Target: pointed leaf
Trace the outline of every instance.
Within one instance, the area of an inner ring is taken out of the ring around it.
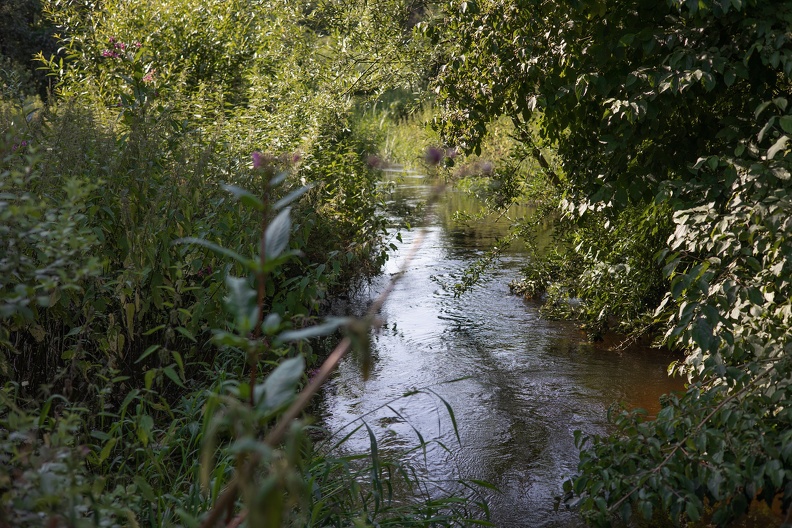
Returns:
[[[138,363],[143,360],[161,347],[160,345],[152,345],[147,348],[135,362],[136,363]]]
[[[164,374],[179,386],[183,388],[184,386],[182,381],[179,377],[175,370],[170,366],[163,368]]]
[[[264,203],[257,197],[250,192],[238,186],[227,184],[222,184],[222,188],[232,194],[244,205],[252,207],[260,211],[264,210]]]
[[[177,327],[176,330],[177,331],[185,337],[191,341],[195,343],[197,341],[195,337],[190,331],[183,327]]]
[[[781,150],[786,148],[786,145],[789,139],[789,136],[784,135],[779,138],[774,145],[769,148],[767,154],[767,159],[770,160],[774,158],[777,153]]]
[[[276,187],[285,181],[286,177],[288,176],[288,172],[285,172],[285,171],[278,174],[271,179],[269,183],[270,183],[270,187]]]
[[[312,185],[307,185],[302,187],[291,192],[279,200],[274,204],[273,209],[277,211],[288,205],[300,197],[312,188]]]
[[[266,237],[265,249],[265,253],[268,259],[274,258],[278,256],[285,250],[288,245],[291,225],[290,214],[291,208],[287,207],[280,212],[272,221],[267,228],[265,233]]]
[[[223,247],[203,239],[194,237],[186,237],[174,241],[174,244],[193,244],[201,246],[211,250],[217,253],[231,258],[244,265],[249,269],[256,266],[256,261],[245,257],[234,251]]]
[[[301,378],[303,373],[305,364],[302,356],[298,356],[284,361],[266,378],[264,382],[256,386],[254,390],[254,398],[258,406],[265,410],[272,410],[281,406],[291,399],[295,393],[297,384]]]
[[[349,322],[350,318],[328,318],[323,323],[309,327],[297,330],[292,330],[283,332],[277,337],[277,342],[282,343],[296,341],[318,337],[330,334],[342,326]]]
[[[225,298],[226,305],[234,317],[237,332],[242,335],[245,335],[251,331],[257,318],[257,307],[255,303],[257,293],[249,284],[247,279],[229,275],[226,278],[226,284],[228,292]]]

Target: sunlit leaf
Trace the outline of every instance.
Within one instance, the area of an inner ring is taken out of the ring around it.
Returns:
[[[279,200],[273,205],[273,209],[277,211],[288,205],[293,202],[299,198],[313,187],[312,185],[306,185],[295,190],[291,192],[287,195]]]
[[[222,184],[221,187],[232,194],[244,205],[252,207],[260,211],[264,211],[264,202],[250,192],[237,186],[228,184]]]
[[[271,221],[266,230],[265,253],[268,259],[276,258],[288,247],[291,225],[290,214],[291,208],[288,207],[284,209]]]

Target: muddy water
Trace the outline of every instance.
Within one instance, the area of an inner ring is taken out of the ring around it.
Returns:
[[[467,225],[454,217],[455,210],[475,214],[479,205],[463,194],[447,191],[425,219],[426,239],[382,310],[386,325],[373,339],[374,364],[369,379],[364,382],[354,358],[346,359],[324,394],[325,425],[333,432],[362,417],[377,434],[382,450],[417,446],[416,428],[427,442],[439,441],[428,446],[426,460],[420,450],[410,456],[439,490],[452,488],[455,478],[484,479],[496,485],[501,492],[487,492],[493,522],[500,527],[537,526],[567,527],[582,524],[574,512],[554,511],[554,496],[559,495],[563,481],[575,472],[578,456],[572,432],[605,433],[608,429],[605,413],[612,404],[646,408],[650,414],[657,412],[659,395],[681,388],[681,381],[667,378],[666,367],[675,357],[653,350],[612,351],[586,344],[584,337],[572,324],[541,319],[536,306],[508,293],[508,282],[518,276],[528,257],[518,248],[510,248],[486,280],[458,299],[448,287],[508,228],[508,218]],[[391,174],[396,183],[390,204],[394,211],[410,210],[425,199],[431,187],[419,174]],[[377,294],[392,273],[398,270],[417,229],[402,233],[402,241],[381,278],[362,291],[357,302],[363,305]],[[347,443],[347,449],[366,451],[370,442],[363,432]],[[441,397],[453,407],[460,434],[458,439]],[[398,399],[404,392],[428,387],[435,391]],[[524,211],[511,211],[510,216],[519,216]],[[395,399],[388,409],[382,404]]]

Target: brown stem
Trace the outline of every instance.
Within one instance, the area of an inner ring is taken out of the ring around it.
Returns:
[[[350,348],[352,343],[348,336],[341,340],[322,365],[317,373],[309,383],[300,393],[284,414],[276,425],[265,438],[264,442],[272,447],[279,445],[292,423],[302,412],[312,397],[327,379]],[[201,528],[214,528],[219,520],[223,510],[235,501],[239,485],[239,474],[248,474],[261,460],[260,455],[253,453],[248,459],[237,475],[229,484],[201,524]],[[402,278],[421,245],[426,235],[426,229],[422,228],[418,233],[398,272],[394,274],[385,288],[369,307],[365,317],[365,321],[373,321],[376,315],[381,309],[397,282]],[[444,188],[438,185],[433,191],[428,201],[429,206],[435,202]],[[227,527],[236,526],[241,523],[240,516],[246,515],[247,510],[243,510],[236,518],[230,521]]]
[[[251,366],[249,388],[250,386],[250,403],[251,407],[255,405],[254,396],[254,389],[256,382],[258,368],[259,352],[258,340],[261,334],[261,328],[264,316],[264,305],[266,293],[266,287],[267,273],[265,272],[266,256],[266,231],[268,224],[269,200],[269,181],[268,174],[265,178],[265,189],[263,198],[262,225],[262,232],[260,246],[260,269],[257,275],[257,284],[258,288],[257,305],[258,309],[257,320],[253,330],[251,339],[255,344],[250,358]]]

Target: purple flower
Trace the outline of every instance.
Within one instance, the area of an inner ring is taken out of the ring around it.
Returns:
[[[137,41],[136,41],[133,43],[134,47],[138,48],[138,49],[142,47],[142,46],[141,42]]]
[[[105,57],[112,57],[116,54],[115,53],[109,50],[106,49],[102,51],[102,56]]]
[[[378,156],[374,155],[369,155],[367,158],[367,165],[372,168],[379,169],[382,165],[382,161]]]
[[[443,160],[444,154],[443,150],[433,147],[427,149],[425,156],[425,160],[428,164],[433,165],[437,165]]]
[[[264,156],[258,151],[254,151],[251,155],[253,163],[253,167],[254,169],[258,169],[263,165],[264,161]]]

